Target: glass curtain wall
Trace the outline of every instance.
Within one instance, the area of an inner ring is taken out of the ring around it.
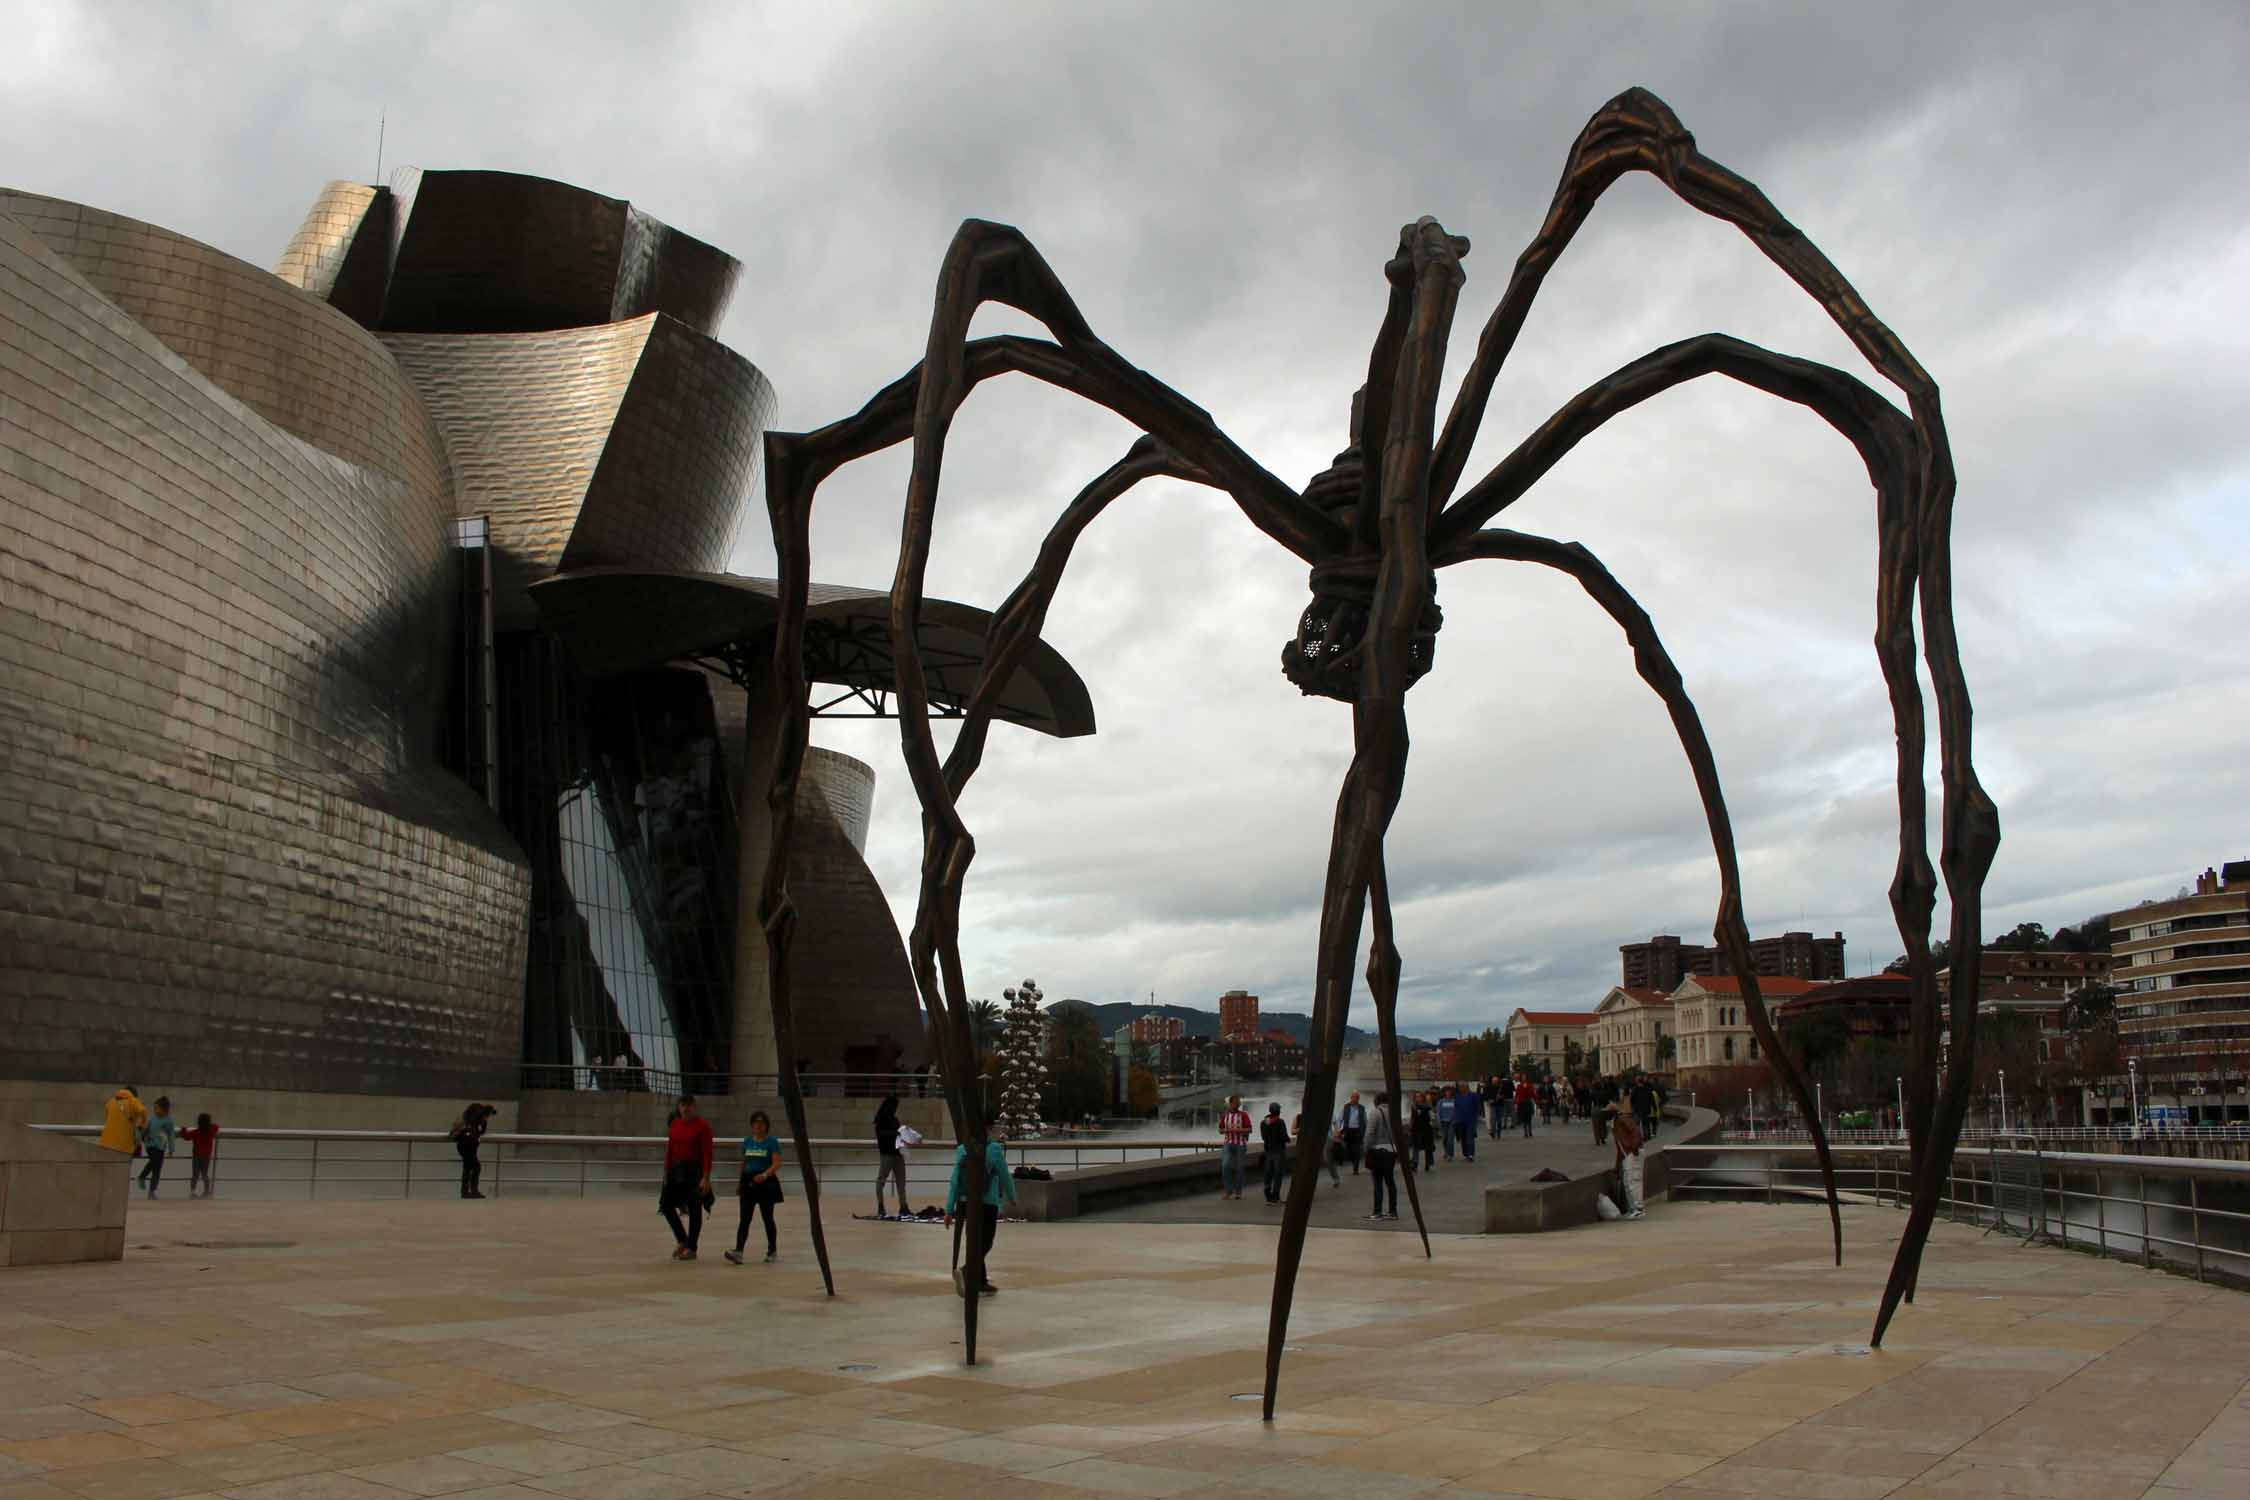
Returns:
[[[592,681],[579,675],[552,637],[511,631],[498,640],[499,811],[533,863],[533,895],[525,1009],[524,1080],[526,1087],[724,1091],[729,1067],[737,848],[736,814],[707,677],[692,668],[661,668]]]

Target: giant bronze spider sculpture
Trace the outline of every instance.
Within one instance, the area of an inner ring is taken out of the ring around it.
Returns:
[[[1714,934],[1740,977],[1752,1027],[1809,1121],[1826,1183],[1838,1264],[1843,1248],[1827,1142],[1803,1076],[1773,1027],[1755,981],[1728,812],[1701,721],[1649,618],[1596,558],[1581,546],[1488,525],[1592,430],[1659,392],[1714,372],[1812,409],[1857,448],[1875,488],[1880,545],[1875,644],[1896,724],[1900,845],[1890,899],[1912,972],[1914,1065],[1906,1104],[1914,1174],[1912,1205],[1873,1327],[1874,1343],[1913,1287],[1972,1080],[1982,883],[1998,845],[1998,814],[1972,771],[1970,704],[1951,609],[1949,535],[1955,478],[1935,383],[1832,265],[1749,181],[1702,155],[1671,109],[1639,88],[1604,105],[1575,140],[1544,223],[1518,259],[1441,430],[1436,419],[1439,380],[1469,244],[1426,218],[1402,230],[1349,449],[1300,494],[1250,459],[1195,404],[1123,359],[1094,333],[1038,251],[1015,228],[968,220],[943,260],[924,360],[851,417],[815,431],[766,437],[767,488],[783,596],[773,667],[782,723],[770,796],[774,839],[760,894],[779,1056],[790,1059],[790,901],[784,880],[808,722],[802,653],[812,495],[840,465],[910,438],[913,454],[890,617],[902,746],[923,813],[925,849],[909,958],[940,1049],[951,1116],[967,1152],[968,1197],[981,1197],[987,1124],[974,1090],[975,1054],[958,942],[963,884],[976,850],[958,803],[979,764],[998,690],[1038,636],[1079,533],[1132,485],[1159,474],[1223,489],[1253,524],[1310,566],[1312,598],[1283,654],[1283,671],[1301,690],[1352,704],[1354,755],[1338,799],[1320,921],[1303,1127],[1319,1140],[1331,1118],[1362,919],[1373,913],[1369,971],[1389,1091],[1401,1097],[1394,1015],[1400,968],[1388,901],[1384,840],[1407,770],[1406,691],[1431,670],[1440,623],[1435,570],[1481,558],[1531,562],[1566,572],[1624,629],[1640,674],[1662,698],[1692,766],[1722,883]],[[1546,274],[1609,185],[1633,170],[1651,172],[1694,208],[1733,224],[1824,308],[1866,359],[1907,397],[1904,413],[1849,374],[1716,333],[1689,339],[1636,359],[1572,398],[1482,479],[1456,493],[1485,404]],[[1146,435],[1069,504],[989,629],[986,664],[949,754],[939,759],[916,634],[950,419],[977,383],[1003,373],[1027,374],[1117,411]],[[1951,901],[1950,1074],[1937,1088],[1940,1005],[1928,938],[1937,884],[1927,853],[1924,710],[1915,663],[1917,600],[1938,710],[1942,772],[1942,870]],[[1319,1169],[1314,1152],[1297,1159],[1278,1248],[1263,1410],[1272,1418],[1291,1300]],[[785,1063],[781,1087],[808,1190],[816,1250],[832,1293],[801,1095]],[[974,311],[991,300],[1024,310],[1053,336],[967,338]],[[966,1358],[974,1363],[983,1247],[971,1234],[963,1301]]]

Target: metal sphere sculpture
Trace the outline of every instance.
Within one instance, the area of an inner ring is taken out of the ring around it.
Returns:
[[[1694,775],[1721,884],[1714,935],[1741,980],[1750,1024],[1809,1123],[1826,1182],[1838,1263],[1843,1242],[1827,1142],[1806,1080],[1776,1033],[1755,981],[1729,815],[1701,720],[1649,617],[1595,556],[1580,545],[1489,525],[1586,436],[1647,398],[1713,373],[1809,409],[1854,446],[1873,485],[1879,547],[1874,644],[1895,720],[1900,841],[1889,897],[1913,981],[1912,1061],[1905,1109],[1913,1158],[1912,1202],[1872,1331],[1878,1344],[1901,1299],[1910,1297],[1974,1079],[1982,885],[1999,843],[1998,814],[1973,772],[1971,707],[1953,622],[1949,535],[1956,479],[1936,384],[1829,260],[1751,183],[1707,156],[1662,100],[1632,88],[1599,109],[1573,143],[1543,224],[1517,258],[1442,427],[1436,404],[1468,243],[1427,217],[1405,227],[1384,273],[1390,289],[1344,455],[1300,493],[1260,466],[1191,401],[1124,359],[1094,333],[1038,250],[1015,228],[971,219],[961,226],[942,264],[923,360],[851,416],[812,432],[767,434],[764,462],[782,598],[772,669],[783,714],[769,795],[774,835],[759,897],[776,1015],[788,1007],[792,911],[785,876],[808,721],[804,653],[812,497],[825,476],[850,461],[910,439],[913,454],[890,617],[902,748],[924,816],[925,850],[909,958],[943,1058],[948,1101],[965,1153],[971,1202],[982,1194],[985,1129],[958,941],[963,885],[976,850],[958,803],[979,765],[999,689],[1038,637],[1079,534],[1137,482],[1162,475],[1223,490],[1252,524],[1309,566],[1311,597],[1283,654],[1284,674],[1303,691],[1350,704],[1353,758],[1339,794],[1320,918],[1303,1117],[1307,1137],[1321,1139],[1331,1121],[1361,927],[1374,925],[1369,975],[1389,1092],[1401,1090],[1394,1017],[1400,966],[1387,891],[1385,839],[1408,765],[1406,694],[1435,664],[1437,571],[1482,559],[1532,563],[1569,574],[1624,633],[1640,675],[1663,700]],[[1904,396],[1904,411],[1848,373],[1715,332],[1634,359],[1565,403],[1479,481],[1459,488],[1486,404],[1546,276],[1608,187],[1632,171],[1648,171],[1692,208],[1731,224],[1821,306],[1874,370]],[[955,411],[981,381],[1024,373],[1114,410],[1145,434],[1062,510],[1029,573],[992,618],[982,676],[948,755],[938,756],[917,635],[946,438]],[[1320,1164],[1308,1151],[1297,1160],[1278,1248],[1263,1408],[1272,1417],[1291,1301]],[[1937,709],[1942,790],[1940,861],[1928,859],[1925,707],[1917,677],[1916,610]],[[1052,337],[967,337],[974,312],[988,301],[1011,305],[1040,322]],[[1951,984],[1942,1013],[1928,937],[1940,870],[1951,902]],[[976,1358],[978,1297],[963,1292],[965,1357]],[[1938,1087],[1939,1034],[1949,1025],[1953,1064]],[[966,1288],[983,1282],[981,1249],[972,1245]]]

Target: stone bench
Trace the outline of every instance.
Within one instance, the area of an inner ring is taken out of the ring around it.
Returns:
[[[126,1210],[132,1158],[81,1140],[51,1134],[15,1124],[0,1125],[0,1267],[123,1259]]]
[[[1018,1209],[1029,1222],[1046,1222],[1077,1217],[1082,1213],[1161,1199],[1217,1192],[1221,1185],[1221,1156],[1217,1150],[1150,1159],[1057,1170],[1051,1181],[1017,1180]],[[1263,1170],[1264,1148],[1251,1145],[1245,1153],[1245,1189],[1256,1184]]]
[[[1600,1221],[1595,1197],[1609,1193],[1610,1170],[1591,1171],[1562,1182],[1496,1185],[1485,1188],[1484,1232],[1490,1234],[1546,1232]],[[1643,1195],[1648,1202],[1658,1202],[1669,1190],[1669,1168],[1663,1153],[1668,1145],[1689,1145],[1718,1133],[1721,1122],[1714,1111],[1669,1105],[1664,1111],[1665,1119],[1680,1122],[1677,1134],[1644,1152]]]

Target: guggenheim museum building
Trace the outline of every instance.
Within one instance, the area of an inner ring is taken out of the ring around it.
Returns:
[[[741,274],[735,259],[621,201],[557,182],[498,172],[429,170],[324,189],[269,272],[168,230],[74,203],[0,188],[0,1119],[86,1119],[125,1082],[249,1124],[425,1125],[477,1097],[525,1128],[641,1122],[614,1109],[683,1086],[741,1103],[770,1100],[775,1067],[762,964],[737,912],[762,860],[773,585],[725,571],[743,525],[763,514],[759,453],[775,396],[760,369],[713,336]],[[875,775],[865,763],[816,748],[800,791],[797,1051],[816,1074],[908,1072],[933,1057],[892,914],[862,858]],[[891,670],[882,593],[815,583],[805,650],[823,711],[882,714]],[[1043,647],[1005,688],[1002,717],[1050,735],[1091,733],[1089,695],[1070,665]],[[921,626],[938,706],[959,703],[983,658],[983,612],[933,600]]]

